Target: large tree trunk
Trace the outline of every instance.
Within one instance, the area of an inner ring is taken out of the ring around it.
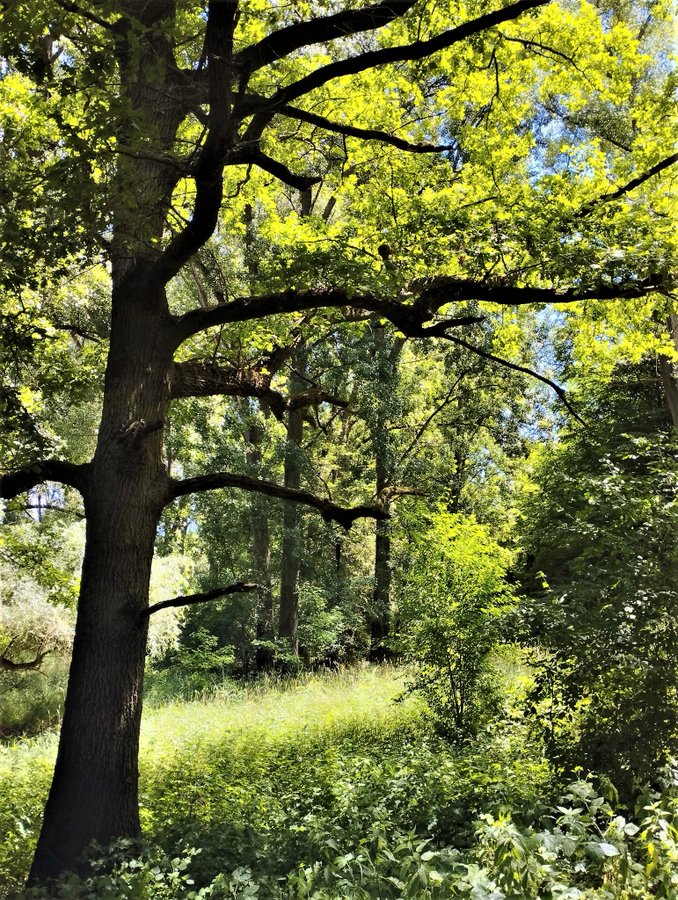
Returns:
[[[124,308],[138,317],[136,323],[118,307],[113,323],[99,442],[86,479],[84,496],[87,519],[86,547],[72,659],[56,766],[29,881],[32,885],[78,868],[78,861],[93,840],[104,845],[119,837],[139,838],[137,767],[147,623],[140,613],[148,604],[148,589],[158,520],[167,496],[167,477],[161,461],[161,428],[147,429],[141,423],[158,423],[164,418],[169,398],[168,373],[173,349],[163,330],[164,297],[137,296],[125,298]]]

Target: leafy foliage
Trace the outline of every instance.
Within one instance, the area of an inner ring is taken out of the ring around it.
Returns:
[[[409,562],[408,572],[398,607],[399,629],[395,644],[406,660],[417,665],[411,687],[425,698],[440,730],[449,736],[473,734],[498,700],[489,659],[499,640],[502,615],[506,613],[514,599],[505,578],[511,555],[492,539],[489,529],[470,518],[440,510],[428,518],[428,527],[419,531]]]
[[[532,555],[531,572],[542,589],[532,590],[532,601],[523,609],[538,648],[539,673],[534,699],[552,754],[564,765],[583,765],[608,774],[617,785],[629,790],[634,778],[646,780],[669,755],[678,730],[678,666],[676,633],[678,560],[675,537],[678,526],[678,476],[676,444],[656,382],[646,379],[651,366],[618,369],[614,383],[602,389],[598,404],[590,407],[596,418],[589,429],[571,434],[561,445],[541,455],[525,508],[528,549]]]

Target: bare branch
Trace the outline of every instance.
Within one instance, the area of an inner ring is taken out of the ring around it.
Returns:
[[[303,47],[380,28],[405,14],[415,4],[417,0],[384,0],[384,2],[362,9],[346,10],[330,16],[319,18],[289,26],[272,33],[257,43],[246,48],[235,55],[234,60],[235,65],[249,72],[254,71],[290,54]]]
[[[665,158],[645,172],[625,184],[616,190],[610,193],[604,194],[584,205],[575,216],[576,219],[582,218],[590,214],[598,205],[616,200],[625,195],[651,178],[678,162],[678,153],[675,153]]]
[[[254,165],[272,175],[282,182],[300,191],[306,191],[322,180],[320,177],[300,175],[294,172],[281,162],[263,153],[258,147],[256,146],[237,150],[228,159],[228,165],[241,164]]]
[[[359,518],[387,519],[388,515],[380,506],[370,505],[362,505],[346,508],[302,490],[282,487],[274,483],[244,475],[221,472],[177,481],[171,481],[169,501],[177,497],[192,493],[229,487],[234,487],[309,506],[315,509],[327,520],[335,521],[347,529]]]
[[[111,30],[115,28],[116,23],[109,22],[105,20],[88,10],[84,9],[78,4],[69,0],[55,0],[58,6],[67,11],[83,18],[106,29]]]
[[[26,468],[15,472],[0,476],[0,498],[7,499],[12,499],[21,493],[25,492],[46,481],[54,481],[63,483],[82,491],[88,469],[88,465],[76,465],[65,461],[55,460],[45,460]]]
[[[350,136],[366,140],[372,140],[391,145],[402,150],[414,153],[431,153],[456,152],[458,148],[454,145],[439,145],[420,143],[414,143],[384,131],[357,127],[332,121],[322,116],[291,106],[285,106],[277,111],[281,115],[316,126],[325,130],[346,136]]]
[[[189,595],[178,596],[152,605],[143,610],[139,615],[142,620],[163,609],[169,608],[180,607],[208,602],[221,597],[236,593],[244,593],[261,590],[262,586],[256,583],[238,582],[231,585]]]
[[[491,353],[456,336],[441,334],[440,336],[460,346],[481,357],[504,367],[536,379],[550,387],[556,393],[560,400],[570,413],[582,426],[587,427],[585,421],[581,418],[568,399],[565,389],[552,380],[538,372],[525,366],[517,364]]]
[[[38,652],[33,660],[17,662],[12,660],[7,655],[15,641],[11,640],[0,656],[0,669],[4,669],[14,671],[37,669],[41,664],[50,651],[42,650]]]
[[[424,422],[418,429],[416,434],[408,446],[398,459],[398,465],[401,465],[413,450],[431,423],[436,417],[454,398],[453,396],[458,386],[468,373],[465,369],[457,378],[450,388],[446,395],[439,404],[434,409]]]

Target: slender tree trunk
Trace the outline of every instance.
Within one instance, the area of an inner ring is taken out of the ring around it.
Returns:
[[[389,419],[388,410],[389,402],[396,387],[398,363],[403,344],[399,339],[388,349],[385,342],[385,328],[377,327],[374,332],[374,349],[379,383],[375,425],[376,431],[374,437],[376,488],[377,495],[390,484],[393,477],[391,451],[387,429]],[[392,572],[390,520],[384,520],[376,523],[374,582],[372,608],[369,624],[370,630],[370,660],[381,661],[389,657],[389,652],[383,643],[390,633],[391,615],[391,590]]]
[[[660,356],[659,361],[660,374],[662,379],[668,408],[671,416],[674,427],[678,429],[678,365],[674,363],[665,356]],[[670,334],[676,350],[678,351],[678,314],[671,312],[669,315],[668,325]]]
[[[288,639],[293,654],[298,654],[299,590],[299,577],[302,547],[301,523],[299,509],[296,504],[286,503],[283,510],[283,532],[281,554],[281,568],[279,618],[279,636]],[[301,447],[305,412],[303,408],[289,409],[287,423],[287,440],[284,471],[284,484],[286,488],[299,489],[301,482]],[[291,397],[306,386],[299,376],[293,373],[289,380],[289,389]],[[296,354],[296,367],[303,367],[302,355]]]
[[[158,520],[167,495],[167,478],[161,459],[161,429],[147,430],[140,423],[160,422],[165,415],[169,397],[168,373],[173,349],[163,332],[164,295],[149,304],[149,297],[136,295],[123,305],[143,320],[131,326],[132,317],[118,311],[113,322],[99,441],[84,488],[87,534],[72,660],[55,771],[29,881],[33,885],[78,867],[78,861],[93,840],[104,845],[119,837],[140,837],[137,788],[139,739],[147,623],[140,615],[148,602],[149,580]],[[146,307],[146,317],[139,310],[142,301]]]
[[[256,614],[256,638],[261,641],[271,641],[274,637],[274,613],[271,574],[271,553],[269,523],[269,505],[262,495],[252,493],[250,503],[252,529],[251,554],[254,579],[262,588]],[[258,475],[262,457],[260,445],[264,434],[263,429],[257,422],[250,426],[247,435],[248,444],[247,461]],[[259,648],[256,655],[256,667],[258,671],[270,668],[272,664],[272,652],[264,648]]]

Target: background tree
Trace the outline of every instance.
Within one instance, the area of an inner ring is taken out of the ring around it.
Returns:
[[[677,561],[675,544],[677,480],[675,436],[655,363],[647,358],[637,365],[618,365],[609,382],[592,391],[586,405],[590,428],[567,434],[559,445],[540,451],[524,509],[529,566],[525,575],[530,602],[524,612],[535,642],[538,675],[533,700],[540,715],[551,754],[564,767],[582,765],[606,774],[628,794],[633,785],[653,776],[670,755],[678,723],[678,694],[675,626],[678,600],[675,587]]]

